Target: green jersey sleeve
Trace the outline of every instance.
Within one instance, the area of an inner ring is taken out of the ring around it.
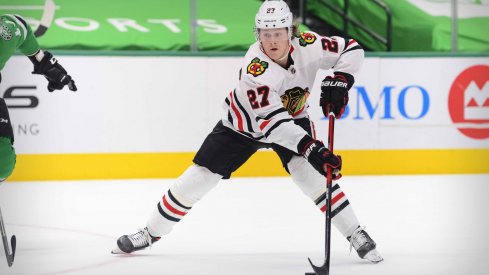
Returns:
[[[26,24],[22,17],[15,15],[6,14],[0,16],[0,50],[0,70],[2,70],[8,60],[18,48],[23,55],[34,55],[39,49],[39,45],[30,26]]]

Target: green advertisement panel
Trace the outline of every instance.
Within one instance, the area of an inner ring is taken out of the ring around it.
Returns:
[[[451,42],[452,28],[450,0],[378,0],[377,2],[385,3],[392,12],[392,51],[451,51],[452,47]],[[458,50],[468,52],[489,52],[489,4],[485,2],[476,0],[458,0]],[[362,25],[385,37],[387,33],[387,16],[383,9],[376,5],[373,0],[349,0],[349,10],[348,15]],[[308,11],[339,29],[343,30],[343,19],[326,6],[326,1],[342,11],[346,0],[307,0],[307,7]],[[372,35],[350,25],[348,34],[370,49],[378,51],[386,51],[386,45],[374,39]]]
[[[55,0],[55,15],[49,30],[39,40],[41,47],[51,49],[92,50],[147,50],[170,51],[187,51],[191,49],[191,45],[196,45],[196,50],[203,51],[244,51],[255,41],[253,33],[254,17],[261,3],[257,0],[242,0],[238,1],[216,0],[145,0],[131,1],[109,0]],[[43,15],[44,0],[0,0],[0,13],[18,14],[24,16],[28,22],[35,29]],[[191,27],[193,13],[195,18],[196,32],[192,34]]]

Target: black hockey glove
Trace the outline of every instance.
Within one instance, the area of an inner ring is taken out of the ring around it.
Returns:
[[[37,74],[44,75],[49,82],[47,87],[49,92],[53,92],[55,90],[62,90],[66,84],[71,91],[78,91],[74,81],[64,68],[59,64],[57,60],[50,52],[44,51],[44,56],[40,62],[36,62],[35,58],[30,58],[34,64],[34,69],[33,74]]]
[[[322,81],[321,86],[320,106],[322,107],[323,114],[328,117],[329,111],[333,111],[333,112],[337,118],[340,118],[344,111],[349,99],[348,94],[349,89],[351,88],[354,82],[354,77],[350,74],[339,72],[335,72],[334,77],[328,76]]]
[[[5,102],[3,98],[0,98],[0,137],[5,137],[10,138],[12,145],[14,141],[13,129],[12,128],[10,119],[7,107]]]
[[[333,154],[327,149],[321,141],[312,139],[311,137],[306,135],[299,143],[298,148],[298,152],[302,154],[305,159],[320,173],[325,176],[326,176],[328,166],[333,169],[333,179],[336,180],[340,178],[341,176],[340,172],[342,164],[341,157]]]

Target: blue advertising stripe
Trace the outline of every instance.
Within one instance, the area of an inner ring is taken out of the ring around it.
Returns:
[[[147,178],[174,178],[180,176],[191,164],[195,153],[191,152],[173,153],[123,153],[101,154],[50,154],[18,155],[15,171],[7,181],[77,180],[96,179],[124,179]],[[489,173],[489,148],[487,149],[455,149],[433,150],[338,150],[337,153],[341,155],[344,163],[342,172],[343,176],[358,175],[402,175],[425,174],[460,174]],[[249,161],[234,173],[234,177],[288,176],[276,154],[272,151],[260,151],[251,157]]]

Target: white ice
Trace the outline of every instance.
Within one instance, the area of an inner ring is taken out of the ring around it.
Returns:
[[[149,215],[173,180],[124,180],[102,181],[28,182],[7,183],[0,186],[0,203],[9,236],[15,234],[19,241],[14,266],[8,269],[2,248],[0,254],[0,274],[39,274],[43,275],[72,274],[166,274],[170,275],[197,274],[259,275],[264,274],[297,275],[312,271],[307,260],[308,256],[318,265],[322,264],[324,252],[324,217],[311,201],[287,178],[237,178],[222,182],[192,209],[190,213],[175,227],[174,231],[149,249],[133,255],[118,256],[109,254],[120,235],[131,233],[144,226]],[[489,208],[489,175],[421,175],[417,176],[388,176],[344,177],[340,182],[362,224],[376,241],[385,261],[376,265],[360,260],[354,251],[349,255],[349,244],[337,230],[333,228],[332,243],[331,274],[391,275],[396,274],[436,275],[489,274],[489,221],[487,212]]]

